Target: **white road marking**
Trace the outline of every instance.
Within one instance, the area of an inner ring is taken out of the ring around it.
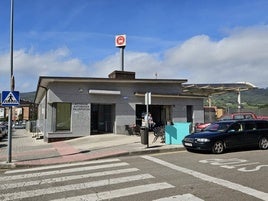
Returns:
[[[251,163],[247,163],[235,165],[230,165],[232,166],[228,165],[224,165],[220,166],[220,167],[228,169],[233,169],[237,167],[251,165],[255,165],[260,163],[258,162],[255,162]]]
[[[248,166],[260,164],[260,162],[255,162],[243,163],[248,161],[244,159],[232,158],[230,159],[213,159],[201,160],[198,162],[203,163],[210,163],[212,165],[217,165],[223,168],[229,169],[233,169],[237,167],[246,166]],[[263,167],[268,167],[268,165],[259,165],[255,167],[257,168],[249,169],[248,169],[245,167],[237,169],[238,171],[247,172],[252,172],[260,170]],[[231,161],[233,162],[228,162]]]
[[[261,163],[259,162],[253,162],[249,163],[247,163],[235,165],[232,165],[236,167],[242,166],[253,165]]]
[[[211,159],[201,160],[198,162],[203,163],[210,163],[212,165],[217,165],[219,166],[224,165],[237,164],[247,162],[247,160],[243,159],[234,158],[230,158],[228,159]]]
[[[268,167],[268,165],[260,165],[258,166],[254,167],[256,168],[250,169],[245,168],[247,167],[241,168],[239,168],[238,171],[247,172],[252,172],[260,170],[262,167]]]
[[[29,174],[23,174],[10,176],[6,176],[0,177],[0,181],[4,181],[9,180],[7,181],[13,180],[30,178],[37,177],[52,175],[59,174],[69,173],[82,171],[95,170],[99,169],[115,167],[127,166],[130,164],[123,162],[119,163],[105,164],[100,165],[90,166],[75,168],[61,170],[57,170],[44,172],[37,172]]]
[[[28,198],[33,197],[44,195],[52,194],[56,193],[72,191],[91,188],[96,187],[104,186],[114,184],[124,183],[138,180],[154,178],[152,175],[148,174],[142,174],[138,175],[130,176],[126,177],[112,178],[104,180],[95,181],[84,183],[69,185],[53,187],[48,188],[44,189],[37,189],[33,190],[16,192],[12,193],[2,194],[0,196],[0,200],[3,201],[7,201],[11,200]],[[108,195],[111,192],[109,191]],[[121,195],[119,194],[119,196],[123,196]]]
[[[74,180],[87,178],[94,177],[106,176],[132,172],[137,171],[139,171],[139,169],[135,168],[130,168],[126,169],[122,169],[107,171],[100,172],[88,173],[89,174],[76,175],[61,177],[52,178],[39,180],[24,182],[26,181],[21,182],[17,182],[8,184],[1,184],[0,186],[0,190],[5,190],[15,188],[30,186],[47,184],[61,182]]]
[[[163,198],[158,199],[156,200],[152,200],[155,201],[204,201],[204,200],[197,197],[191,194],[184,194],[183,195],[179,195]]]
[[[102,160],[97,160],[84,162],[72,163],[69,164],[53,165],[41,167],[31,168],[26,169],[12,170],[6,171],[5,174],[21,173],[26,172],[40,171],[49,169],[58,168],[72,167],[76,166],[87,165],[96,164],[112,162],[116,162],[121,161],[118,159],[100,159]]]
[[[175,187],[174,186],[170,184],[163,182],[165,183],[161,183],[149,184],[137,186],[121,189],[103,192],[90,194],[80,196],[64,198],[52,200],[53,201],[80,201],[84,200],[89,201],[94,201],[98,200],[98,201],[110,199],[118,198],[120,197],[133,195],[142,193],[154,191],[164,189],[171,188]]]
[[[267,193],[253,189],[253,188],[248,187],[238,184],[225,180],[210,176],[193,170],[178,166],[173,164],[150,156],[140,156],[143,158],[159,164],[170,168],[177,171],[187,174],[188,174],[202,180],[218,184],[227,188],[238,191],[243,193],[257,198],[261,200],[268,201],[268,193]]]

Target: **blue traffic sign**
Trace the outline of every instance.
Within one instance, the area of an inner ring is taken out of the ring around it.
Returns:
[[[19,91],[2,91],[2,106],[18,106],[20,103],[20,96]]]

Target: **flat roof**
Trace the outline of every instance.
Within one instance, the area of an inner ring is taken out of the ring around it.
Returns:
[[[40,76],[39,79],[37,88],[36,92],[35,101],[33,102],[37,103],[40,101],[44,94],[47,89],[48,85],[51,83],[64,83],[62,82],[69,83],[91,83],[95,82],[108,83],[141,83],[150,84],[148,83],[155,84],[159,83],[166,84],[179,84],[186,83],[188,79],[125,79],[107,78],[103,78],[83,77],[64,77],[44,76]]]
[[[181,97],[185,96],[186,97],[197,97],[204,98],[210,96],[214,94],[222,94],[230,92],[239,92],[257,88],[257,87],[252,84],[248,82],[228,83],[218,83],[196,84],[183,84],[187,82],[187,79],[127,79],[105,78],[81,77],[66,77],[44,76],[40,76],[39,79],[34,103],[39,103],[44,95],[46,91],[49,84],[52,83],[83,83],[97,82],[106,83],[136,83],[155,84],[159,83],[168,84],[177,84],[182,86],[182,92],[177,94],[176,95]],[[171,94],[158,94],[158,95],[162,96],[166,96]],[[138,92],[137,95],[141,95]],[[176,94],[172,94],[174,96]]]

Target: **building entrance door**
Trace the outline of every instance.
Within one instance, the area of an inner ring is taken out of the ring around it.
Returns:
[[[171,106],[169,105],[149,105],[149,113],[151,113],[153,120],[156,124],[157,125],[165,125],[167,122],[172,120],[171,110]],[[136,124],[141,126],[142,124],[142,120],[144,117],[146,113],[146,105],[138,104],[136,106]]]
[[[95,134],[112,133],[113,131],[114,113],[114,107],[116,106],[109,104],[91,104],[91,134]]]

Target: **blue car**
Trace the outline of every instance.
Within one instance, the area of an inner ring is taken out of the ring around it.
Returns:
[[[201,132],[191,134],[186,136],[182,141],[183,145],[188,151],[195,150],[206,151],[210,151],[216,154],[224,153],[225,150],[234,148],[257,147],[263,150],[268,149],[268,121],[264,120],[229,120],[225,121],[221,121],[213,123],[206,128]]]

